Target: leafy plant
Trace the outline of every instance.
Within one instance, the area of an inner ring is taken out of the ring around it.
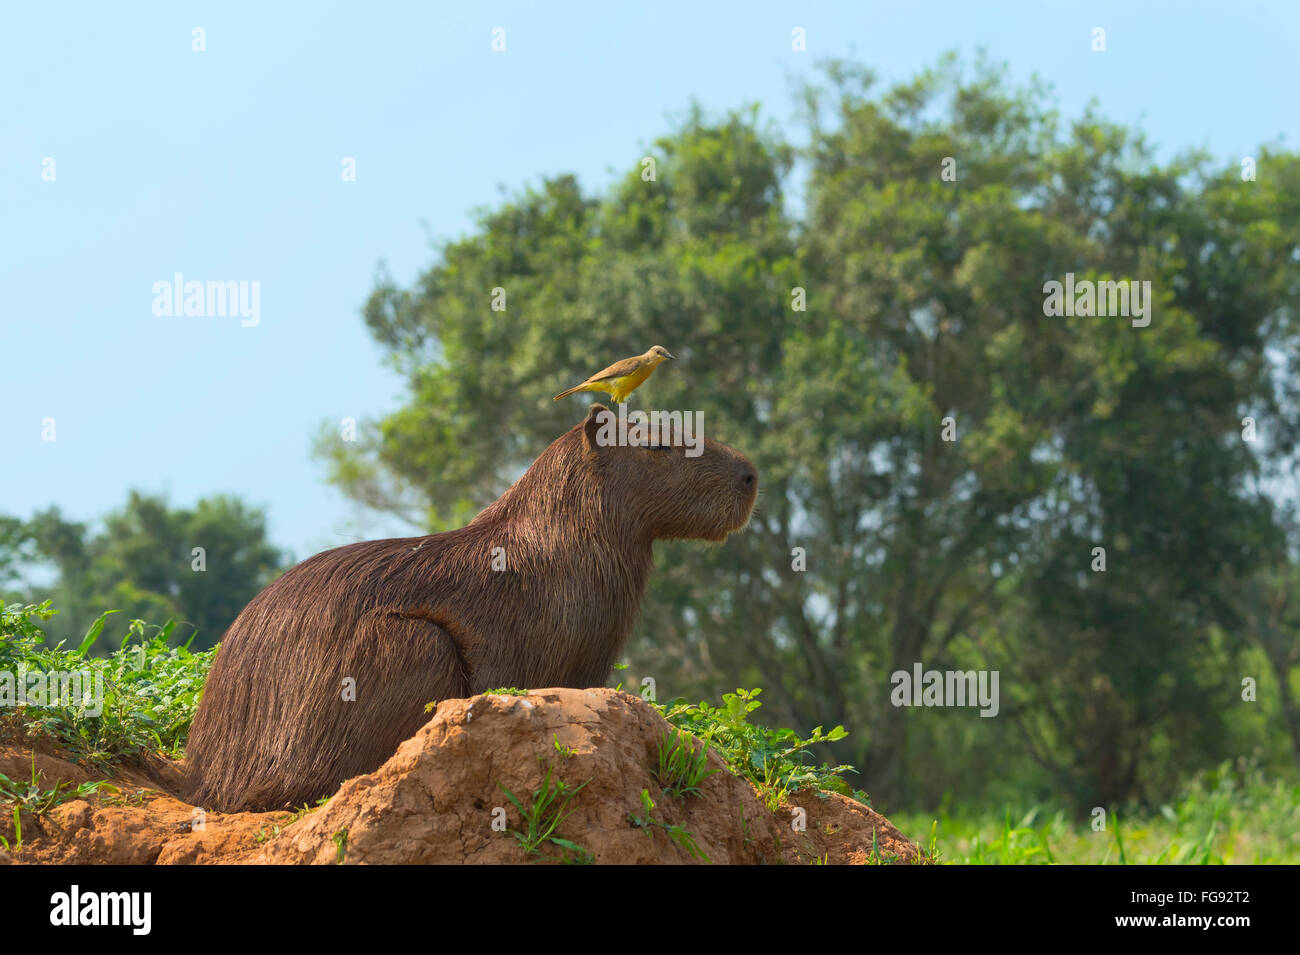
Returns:
[[[49,736],[75,760],[103,764],[114,758],[148,751],[180,756],[216,649],[192,653],[188,645],[168,646],[176,625],[173,620],[154,627],[141,620],[130,620],[116,649],[106,656],[93,656],[90,651],[103,636],[114,610],[99,615],[75,649],[46,645],[38,623],[56,614],[49,601],[36,605],[6,605],[0,600],[0,670],[33,674],[77,673],[83,675],[81,699],[55,699],[18,706],[0,716],[0,720],[16,722],[21,733]],[[102,687],[102,699],[94,699],[88,687]]]
[[[689,732],[673,729],[665,733],[658,746],[658,763],[655,777],[666,794],[681,797],[700,794],[699,783],[718,770],[707,768],[708,746],[703,742],[696,751],[695,741]]]
[[[41,815],[69,800],[86,797],[102,788],[118,791],[118,787],[111,785],[105,781],[85,782],[74,787],[65,780],[59,780],[52,789],[44,789],[39,780],[40,775],[35,764],[35,754],[33,751],[31,766],[31,779],[25,782],[16,782],[0,772],[0,803],[12,803],[15,811],[22,810],[34,815]]]
[[[629,811],[628,818],[632,824],[645,830],[647,835],[653,838],[653,832],[656,828],[663,831],[692,857],[708,863],[712,860],[701,850],[690,832],[680,825],[667,823],[654,817],[653,812],[656,806],[647,788],[641,791],[641,800],[644,816]]]
[[[272,824],[269,829],[265,827],[260,828],[255,840],[260,844],[268,839],[278,836],[284,829],[302,819],[308,814],[317,810],[327,802],[329,797],[321,797],[313,807],[305,804]],[[346,843],[346,830],[339,830],[342,834],[342,843]],[[336,845],[339,840],[338,834],[336,834]]]
[[[573,748],[561,743],[558,739],[558,733],[553,733],[553,744],[556,751],[562,758],[567,760],[573,756],[576,752]]]
[[[16,853],[21,853],[22,847],[21,817],[19,808],[15,805],[13,808],[13,822],[15,833],[15,840],[12,845],[6,837],[0,836],[0,842],[6,850],[10,850]]]
[[[312,807],[305,804],[292,812],[281,821],[281,825],[286,827],[296,822],[325,805],[328,801],[330,797],[320,797]]]
[[[571,787],[554,774],[552,767],[548,763],[540,787],[534,791],[530,802],[526,805],[512,792],[501,783],[497,785],[519,812],[526,827],[522,830],[510,830],[527,856],[539,855],[541,846],[548,842],[560,848],[565,853],[572,853],[578,861],[586,861],[590,854],[582,847],[557,835],[559,826],[573,811],[572,801],[591,780],[587,780],[575,787]]]
[[[765,760],[760,774],[755,777],[755,786],[760,800],[770,812],[776,812],[790,792],[790,786],[788,780],[776,770],[775,766]]]
[[[693,705],[677,698],[662,705],[654,704],[671,724],[692,734],[721,755],[731,772],[749,780],[762,795],[770,810],[775,808],[786,794],[808,788],[838,792],[867,803],[866,794],[850,788],[841,776],[855,769],[848,765],[813,765],[810,746],[842,739],[848,735],[843,726],[837,726],[827,733],[818,725],[807,738],[801,738],[791,729],[771,729],[749,722],[749,716],[762,705],[758,698],[762,690],[756,689],[724,694],[722,705],[716,708],[703,701]]]

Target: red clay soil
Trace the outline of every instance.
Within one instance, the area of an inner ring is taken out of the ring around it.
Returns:
[[[432,719],[375,772],[346,781],[326,805],[302,815],[279,812],[204,815],[171,794],[180,790],[182,766],[158,760],[118,769],[109,781],[116,788],[69,801],[39,816],[23,813],[21,850],[0,851],[0,863],[215,864],[502,864],[580,859],[605,864],[695,863],[706,858],[714,864],[916,862],[917,848],[880,814],[842,795],[807,791],[790,796],[774,814],[764,808],[751,784],[727,772],[718,756],[710,752],[709,765],[720,770],[705,777],[698,794],[682,798],[665,795],[654,778],[659,742],[671,727],[656,710],[635,696],[609,689],[531,690],[526,696],[492,695],[440,702]],[[580,850],[546,841],[530,856],[511,831],[528,829],[505,789],[529,807],[548,773],[571,789],[581,786],[554,834]],[[31,779],[33,752],[42,789],[102,779],[36,741],[0,741],[0,771],[15,780]],[[0,835],[17,847],[11,809],[0,820]],[[648,790],[656,806],[648,815],[642,803],[642,790]],[[679,825],[691,839],[674,839],[667,830]],[[693,840],[698,856],[682,844]]]

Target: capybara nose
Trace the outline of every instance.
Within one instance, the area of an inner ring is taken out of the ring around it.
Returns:
[[[741,468],[740,477],[740,481],[742,489],[747,492],[751,492],[756,488],[757,482],[757,475],[755,469],[751,466],[747,464]]]

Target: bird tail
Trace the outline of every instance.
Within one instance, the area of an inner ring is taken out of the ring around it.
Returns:
[[[586,390],[586,383],[584,383],[564,391],[554,396],[553,400],[557,401],[580,391]]]

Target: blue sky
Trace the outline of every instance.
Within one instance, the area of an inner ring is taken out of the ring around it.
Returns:
[[[75,519],[92,520],[124,503],[128,488],[167,492],[177,507],[214,492],[232,492],[268,509],[273,541],[303,556],[386,528],[355,513],[308,454],[320,422],[375,417],[401,402],[402,382],[383,367],[358,315],[381,259],[404,284],[431,262],[430,238],[456,238],[472,226],[472,211],[546,175],[573,171],[587,189],[601,189],[634,164],[694,99],[715,112],[756,100],[778,122],[793,116],[792,80],[811,75],[819,57],[854,56],[889,81],[908,78],[949,49],[970,56],[981,46],[1023,80],[1035,72],[1054,84],[1064,114],[1076,116],[1093,96],[1109,118],[1142,126],[1164,154],[1199,145],[1232,162],[1277,139],[1295,149],[1299,124],[1300,3],[1287,2],[781,3],[662,3],[125,4],[6,4],[0,8],[0,399],[0,512],[23,516],[54,503]],[[153,312],[153,284],[180,272],[189,279],[259,281],[260,323],[248,328],[232,317],[158,317]],[[791,51],[791,29],[806,29],[808,52]],[[1106,53],[1091,51],[1091,30],[1106,28]],[[356,158],[357,182],[342,182],[341,162]],[[505,27],[506,52],[493,52],[491,30]],[[191,50],[194,27],[205,29],[206,51]],[[57,440],[42,441],[42,420],[53,417]],[[55,159],[55,181],[42,181],[44,158]]]

